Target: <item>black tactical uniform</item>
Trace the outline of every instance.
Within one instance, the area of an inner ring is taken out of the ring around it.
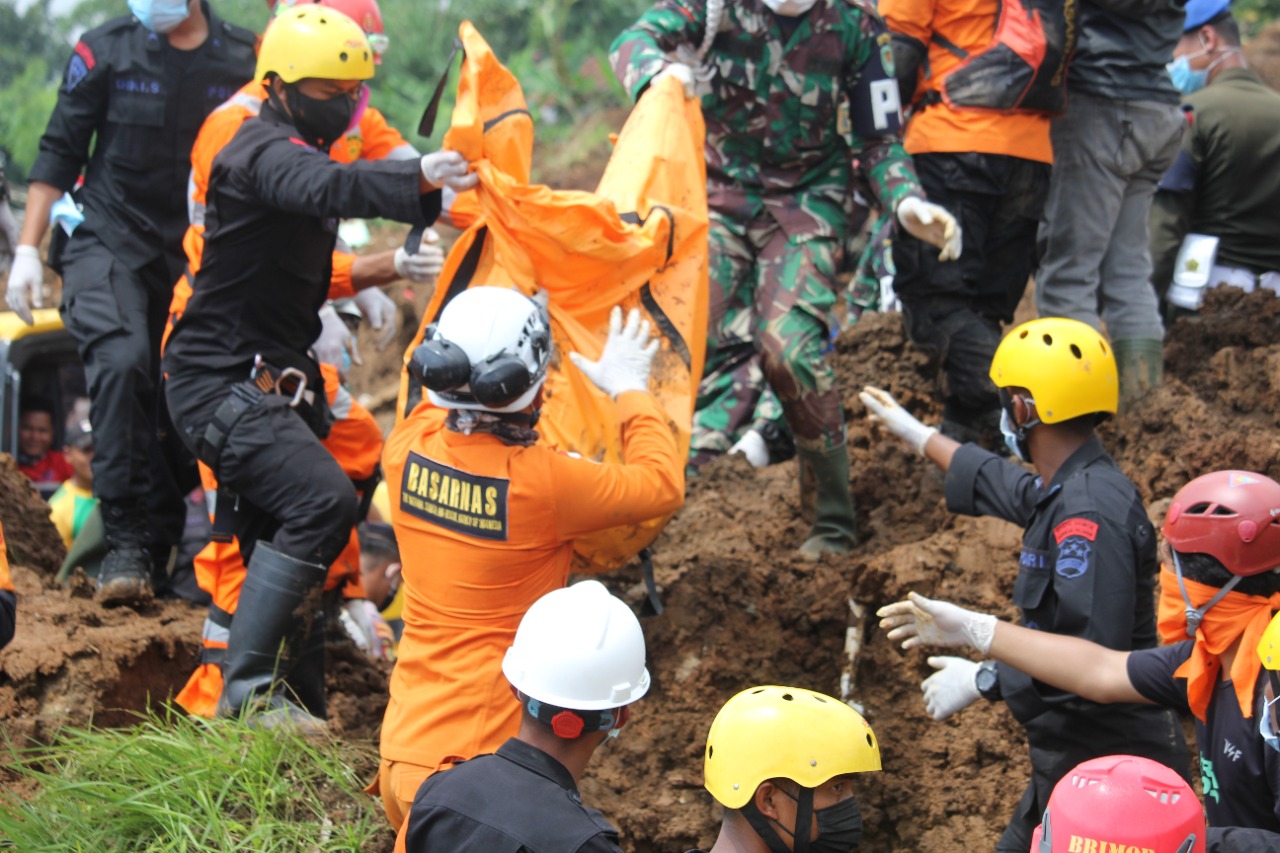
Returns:
[[[483,853],[620,853],[617,833],[599,811],[583,806],[573,777],[566,768],[548,754],[516,738],[509,739],[493,754],[480,756],[429,777],[419,789],[403,829],[406,853],[445,851]]]
[[[180,51],[127,15],[86,33],[76,45],[29,179],[70,191],[84,169],[85,182],[78,194],[85,218],[53,264],[63,274],[62,314],[84,360],[92,404],[90,419],[98,441],[93,462],[95,494],[101,498],[107,538],[114,552],[133,550],[127,568],[139,572],[146,563],[139,550],[146,540],[147,498],[154,518],[170,507],[173,530],[161,537],[175,544],[183,523],[182,503],[156,441],[160,339],[174,285],[183,268],[182,238],[187,226],[186,200],[191,148],[205,117],[253,76],[256,35],[222,21],[203,5],[210,32],[201,47]],[[115,574],[110,557],[103,574]]]
[[[1025,528],[1014,597],[1026,627],[1080,637],[1122,652],[1153,647],[1158,644],[1153,593],[1157,566],[1155,533],[1136,490],[1094,436],[1071,455],[1046,487],[1036,475],[971,444],[958,449],[946,475],[945,491],[949,510],[962,514],[996,516]],[[1028,733],[1033,777],[996,849],[1025,853],[1056,782],[1081,761],[1113,754],[1132,754],[1156,760],[1188,777],[1188,754],[1180,729],[1171,711],[1144,705],[1094,703],[1036,681],[1012,667],[998,663],[998,693]]]
[[[242,512],[237,530],[248,571],[224,661],[224,700],[233,710],[273,684],[277,654],[284,672],[299,660],[318,601],[303,605],[318,594],[329,566],[345,547],[355,522],[358,502],[351,482],[317,436],[327,435],[328,415],[323,382],[308,349],[320,332],[319,310],[327,297],[338,217],[384,217],[419,225],[431,224],[440,211],[440,192],[420,194],[420,161],[361,161],[343,166],[299,138],[299,130],[268,103],[258,119],[245,122],[213,162],[208,192],[204,257],[187,309],[173,330],[165,352],[166,394],[177,430],[185,443],[217,476],[221,489],[234,494]]]

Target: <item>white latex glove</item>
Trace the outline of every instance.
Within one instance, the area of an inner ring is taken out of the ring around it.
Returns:
[[[976,675],[980,665],[976,662],[958,657],[941,656],[927,658],[928,664],[938,670],[921,684],[924,695],[926,710],[933,719],[940,721],[969,706],[982,697],[976,686]]]
[[[944,262],[959,259],[962,249],[962,238],[961,229],[957,221],[946,209],[914,196],[909,196],[899,203],[896,213],[898,220],[911,235],[940,249],[939,260]]]
[[[409,254],[403,246],[397,249],[394,256],[394,263],[397,274],[401,277],[416,283],[423,283],[433,280],[442,271],[444,263],[444,252],[440,247],[423,243],[417,253]]]
[[[575,351],[570,354],[570,359],[599,389],[614,398],[627,391],[647,391],[651,362],[659,347],[659,340],[649,341],[650,325],[648,320],[642,320],[638,309],[631,309],[623,328],[621,306],[615,306],[610,315],[610,332],[600,359],[594,363]]]
[[[372,602],[362,599],[353,599],[344,603],[339,612],[339,620],[350,637],[364,653],[375,659],[386,659],[390,654],[390,639],[395,636]]]
[[[650,86],[667,77],[674,77],[682,84],[686,100],[697,96],[697,81],[692,68],[682,63],[674,62],[668,64],[651,79]]]
[[[11,268],[19,238],[19,226],[14,216],[7,200],[0,201],[0,270],[6,270]]]
[[[925,453],[925,446],[931,436],[937,432],[936,428],[925,425],[900,406],[889,392],[872,386],[864,386],[858,397],[868,409],[868,416],[871,420],[882,423],[889,430],[907,443],[921,455]]]
[[[6,301],[9,307],[28,325],[34,324],[31,308],[43,308],[43,265],[36,247],[25,245],[18,245],[14,251],[15,256],[12,263],[7,286]]]
[[[421,160],[421,170],[425,181],[437,187],[448,187],[458,193],[475,187],[478,183],[478,175],[469,171],[469,164],[460,153],[450,150],[443,150],[424,155]]]
[[[340,318],[332,304],[326,303],[318,313],[322,326],[321,333],[311,346],[317,360],[341,368],[343,364],[342,356],[345,347],[354,349],[351,332],[344,321]]]
[[[876,614],[882,618],[880,627],[888,632],[888,638],[893,641],[903,640],[902,648],[908,649],[922,645],[962,647],[967,646],[985,654],[990,650],[997,620],[995,616],[968,610],[947,602],[931,600],[913,592],[908,594],[908,600],[888,605],[878,610]]]
[[[768,447],[764,438],[758,430],[750,429],[729,450],[729,454],[742,454],[754,468],[763,468],[767,466],[770,460]]]
[[[380,288],[370,287],[356,293],[355,301],[372,329],[379,333],[375,340],[376,347],[380,350],[385,348],[395,337],[398,331],[399,324],[398,309],[395,302],[386,295]]]

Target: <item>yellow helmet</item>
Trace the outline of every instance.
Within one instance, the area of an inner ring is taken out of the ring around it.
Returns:
[[[998,388],[1019,387],[1027,389],[1035,401],[1040,420],[1045,423],[1059,423],[1085,414],[1117,411],[1119,392],[1117,366],[1110,346],[1103,335],[1086,323],[1066,318],[1041,318],[1024,323],[1015,328],[1003,339],[994,356],[989,375]]]
[[[262,39],[255,78],[262,81],[272,71],[286,83],[294,83],[307,78],[346,80],[367,80],[373,78],[375,71],[374,56],[366,35],[360,25],[341,13],[323,6],[305,5],[285,9],[271,21]]]
[[[857,712],[840,700],[803,688],[760,685],[737,694],[721,708],[711,726],[704,758],[704,786],[725,808],[738,809],[749,803],[760,783],[773,778],[788,778],[805,788],[815,788],[838,775],[882,769],[878,745],[870,726]]]
[[[1276,671],[1280,669],[1280,612],[1271,621],[1262,636],[1257,648],[1258,657],[1264,669]]]

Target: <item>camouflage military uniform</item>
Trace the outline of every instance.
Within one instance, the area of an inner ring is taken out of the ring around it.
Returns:
[[[776,394],[799,448],[822,451],[844,444],[842,406],[833,371],[823,356],[836,299],[835,273],[852,206],[853,158],[857,154],[874,194],[886,209],[919,190],[913,168],[899,141],[900,115],[889,41],[882,22],[862,0],[820,0],[804,15],[786,20],[768,10],[760,0],[729,0],[705,63],[714,69],[710,94],[704,97],[710,235],[711,313],[706,371],[699,392],[692,450],[694,463],[727,450],[752,423],[768,417],[768,395],[762,408],[761,375]],[[695,47],[703,41],[707,0],[661,0],[615,41],[610,56],[616,74],[633,97],[637,97],[682,44]]]

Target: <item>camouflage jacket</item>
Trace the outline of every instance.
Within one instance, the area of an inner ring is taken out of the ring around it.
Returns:
[[[766,210],[790,236],[844,237],[852,199],[853,160],[856,156],[878,201],[890,209],[907,194],[921,194],[912,163],[900,143],[901,113],[889,37],[881,19],[863,0],[818,0],[787,38],[776,17],[760,0],[725,0],[726,7],[705,63],[714,71],[710,93],[701,99],[707,126],[706,152],[710,208],[735,220],[750,220]],[[610,57],[616,75],[633,98],[637,98],[683,43],[694,51],[703,42],[707,0],[661,0],[615,40]]]

